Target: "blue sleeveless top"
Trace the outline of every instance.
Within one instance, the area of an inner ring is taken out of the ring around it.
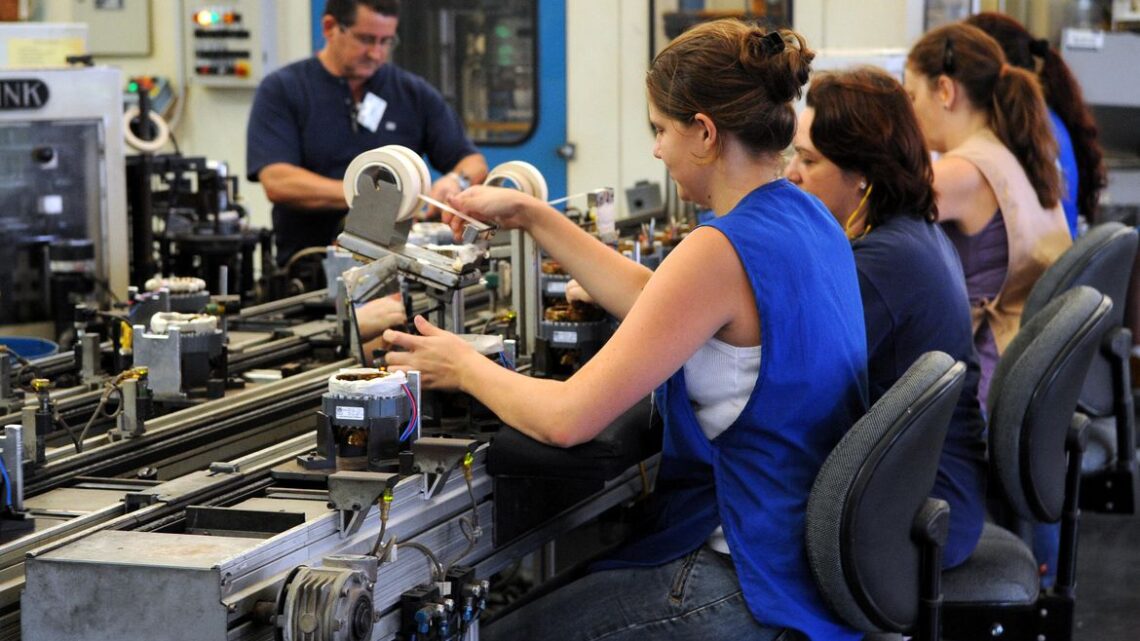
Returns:
[[[657,492],[660,504],[655,532],[624,550],[604,566],[652,566],[672,561],[700,547],[717,526],[722,524],[747,605],[757,622],[775,628],[793,628],[816,640],[855,640],[863,637],[830,612],[814,584],[806,554],[804,521],[808,496],[818,470],[836,443],[866,409],[866,342],[860,293],[851,246],[833,217],[817,199],[781,179],[752,191],[728,214],[706,224],[727,236],[741,261],[753,289],[760,318],[763,354],[756,385],[739,418],[712,442],[702,432],[688,397],[683,368],[657,389],[656,400],[666,424]]]

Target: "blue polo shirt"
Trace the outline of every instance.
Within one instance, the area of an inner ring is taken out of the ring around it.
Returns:
[[[247,136],[247,179],[257,181],[260,170],[273,163],[288,163],[340,181],[352,159],[364,151],[391,144],[399,144],[426,155],[431,165],[441,172],[449,171],[463,158],[478,151],[465,135],[461,120],[436,89],[420,77],[387,62],[366,82],[365,89],[388,103],[375,133],[355,123],[355,106],[347,81],[330,73],[315,56],[285,66],[266,77],[259,86],[251,110]],[[274,205],[273,216],[278,262],[283,263],[298,249],[327,244],[334,240],[346,210],[311,210]]]
[[[939,350],[967,364],[966,379],[947,432],[932,495],[950,504],[950,530],[943,556],[944,567],[954,567],[967,559],[979,540],[985,514],[986,459],[985,426],[977,395],[980,371],[973,344],[971,319],[963,272],[955,249],[939,225],[902,214],[875,228],[852,245],[861,291],[867,337],[869,391],[871,403],[877,401],[924,352]]]

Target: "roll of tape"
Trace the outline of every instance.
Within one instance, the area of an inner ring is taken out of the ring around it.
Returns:
[[[494,167],[487,177],[484,184],[495,186],[511,186],[527,194],[544,201],[548,200],[548,190],[546,181],[539,170],[531,164],[524,161],[510,161]]]
[[[170,136],[169,127],[163,118],[158,114],[152,111],[148,111],[148,119],[154,124],[157,131],[156,136],[153,140],[144,140],[138,137],[131,129],[131,122],[140,116],[140,112],[137,106],[128,109],[123,116],[123,130],[125,142],[132,148],[138,151],[150,153],[158,152],[169,140]]]
[[[342,185],[346,202],[351,206],[358,192],[358,184],[361,176],[368,176],[377,187],[385,184],[379,180],[381,175],[386,173],[394,180],[401,199],[397,220],[402,221],[410,218],[420,206],[419,195],[425,194],[430,185],[430,177],[426,165],[420,157],[407,148],[396,145],[390,145],[360,153],[350,164],[346,172]]]

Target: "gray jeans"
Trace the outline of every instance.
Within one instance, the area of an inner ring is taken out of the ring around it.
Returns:
[[[696,551],[671,563],[649,568],[629,568],[592,573],[512,613],[481,630],[480,636],[483,641],[527,640],[594,641],[615,641],[657,639],[704,641],[708,639],[724,639],[764,641],[788,641],[800,637],[793,631],[764,627],[752,617],[745,603],[731,559],[703,546]]]

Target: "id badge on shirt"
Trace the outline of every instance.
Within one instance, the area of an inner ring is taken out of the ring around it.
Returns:
[[[386,110],[387,102],[383,99],[370,92],[364,96],[358,107],[356,121],[362,126],[372,132],[376,131]]]

